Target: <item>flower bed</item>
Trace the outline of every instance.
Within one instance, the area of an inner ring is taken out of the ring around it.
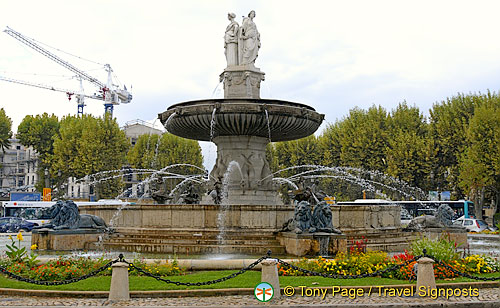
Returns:
[[[459,248],[454,242],[447,239],[441,239],[433,241],[425,238],[423,238],[412,243],[410,253],[409,251],[389,257],[386,252],[367,252],[361,247],[355,246],[357,249],[350,249],[348,253],[338,253],[334,259],[327,259],[320,257],[313,259],[308,259],[304,258],[291,264],[307,270],[333,275],[350,275],[371,274],[377,271],[382,271],[388,268],[400,265],[397,269],[385,271],[376,276],[386,278],[394,278],[404,280],[410,280],[416,278],[413,268],[416,262],[415,261],[405,264],[413,259],[415,255],[421,255],[424,249],[439,262],[434,263],[434,270],[436,279],[452,279],[458,277],[448,266],[462,273],[473,274],[491,273],[500,271],[500,261],[489,256],[479,255],[470,255],[464,258],[460,258]],[[298,276],[307,275],[300,271],[278,265],[278,271],[279,275],[286,276]]]
[[[32,252],[28,254],[25,248],[20,248],[20,244],[23,239],[22,232],[16,236],[17,242],[10,235],[11,244],[7,244],[7,251],[5,256],[0,257],[0,266],[17,275],[34,280],[49,281],[58,281],[81,277],[94,271],[102,267],[112,260],[103,258],[93,259],[89,257],[67,257],[61,256],[56,260],[52,260],[44,264],[39,264],[36,254]],[[150,273],[159,276],[169,276],[182,274],[186,271],[178,266],[177,260],[163,262],[159,261],[152,264],[147,264],[142,260],[134,259],[132,263]],[[111,275],[111,267],[108,267],[97,275]],[[130,275],[143,275],[143,274],[129,267],[129,271]],[[32,245],[32,251],[36,249],[36,245]]]

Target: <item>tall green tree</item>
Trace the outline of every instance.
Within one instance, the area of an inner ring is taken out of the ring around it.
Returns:
[[[51,159],[51,172],[52,178],[56,178],[65,179],[71,177],[79,178],[102,171],[121,169],[126,161],[125,158],[129,146],[125,133],[120,129],[116,120],[107,115],[103,118],[97,118],[90,115],[85,115],[81,116],[66,116],[60,122],[59,135],[54,137],[53,149],[54,153]],[[112,183],[111,186],[108,182],[101,187],[97,187],[100,197],[107,198],[116,196],[122,189],[118,183]]]
[[[53,139],[59,132],[59,121],[57,116],[53,114],[49,116],[46,112],[41,115],[35,115],[37,116],[28,115],[24,118],[18,127],[16,136],[25,147],[32,146],[38,153],[42,159],[53,154]]]
[[[167,166],[179,164],[189,164],[202,168],[203,158],[201,152],[201,147],[197,141],[179,137],[169,133],[165,133],[161,135],[153,134],[146,134],[139,136],[134,146],[129,151],[127,155],[128,163],[134,168],[150,169],[161,170]],[[194,167],[186,166],[176,166],[167,170],[168,172],[180,174],[200,174],[202,171]],[[180,183],[181,179],[170,179],[165,182],[165,189],[170,191]],[[145,178],[145,176],[139,176],[139,178]],[[160,187],[156,187],[158,190]]]
[[[486,95],[476,94],[463,95],[465,94],[459,94],[444,101],[434,104],[430,112],[430,135],[433,140],[435,148],[431,178],[431,185],[441,190],[451,190],[454,198],[463,198],[464,194],[459,185],[460,180],[459,175],[459,163],[460,157],[469,145],[466,134],[470,119],[473,117],[475,109],[481,104],[485,97],[491,96],[491,92]]]
[[[282,169],[293,166],[306,165],[315,165],[320,163],[320,152],[318,139],[313,135],[307,137],[291,141],[273,143],[273,159],[277,161],[276,169]]]
[[[467,140],[469,145],[462,154],[459,165],[460,171],[460,185],[471,198],[477,206],[476,215],[482,219],[482,212],[480,209],[484,206],[486,193],[493,194],[497,206],[500,193],[500,105],[500,97],[496,96],[485,96],[482,105],[477,107],[466,131]]]
[[[9,139],[12,138],[12,120],[7,116],[5,111],[4,108],[0,108],[0,149],[3,153],[10,146],[10,142]]]
[[[345,125],[345,121],[338,121],[334,123],[327,126],[326,128],[318,138],[319,147],[321,155],[321,164],[325,166],[342,166],[341,157],[340,159],[342,149],[341,146],[341,135],[343,128],[342,126]]]
[[[53,139],[59,132],[59,120],[54,114],[50,115],[46,113],[37,116],[27,115],[22,121],[18,127],[16,136],[20,141],[20,143],[27,147],[31,146],[36,150],[39,156],[39,162],[37,171],[39,180],[36,187],[40,192],[45,185],[45,170],[50,169],[51,162],[50,160],[53,154]]]
[[[340,157],[343,165],[371,170],[385,171],[387,164],[385,151],[388,145],[388,115],[386,110],[380,106],[372,106],[367,111],[357,108],[352,109],[347,117],[343,119],[342,129],[340,133],[340,144],[341,148]]]
[[[201,152],[201,148],[197,141],[179,137],[169,133],[165,133],[160,136],[155,134],[150,135],[146,134],[139,136],[134,147],[130,149],[127,155],[127,160],[132,167],[137,168],[155,169],[159,170],[169,165],[182,163],[191,164],[202,168],[203,158]]]
[[[431,170],[433,153],[433,143],[428,133],[428,125],[423,115],[417,107],[411,107],[405,102],[399,104],[397,108],[392,111],[390,117],[388,133],[388,146],[386,151],[387,159],[387,167],[386,172],[390,175],[398,178],[408,183],[412,186],[424,189],[429,189],[429,175]]]

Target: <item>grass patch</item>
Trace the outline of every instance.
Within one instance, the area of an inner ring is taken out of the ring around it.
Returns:
[[[190,287],[168,284],[149,277],[137,276],[129,276],[130,291],[167,290],[192,289],[211,289],[234,288],[254,288],[261,278],[261,273],[257,271],[251,271],[224,282],[206,286],[194,286]],[[351,279],[332,279],[320,277],[298,276],[280,276],[280,282],[281,286],[344,286],[360,286],[364,285],[369,286],[403,284],[409,284],[408,281],[386,278],[373,277],[369,278]],[[73,284],[57,286],[41,286],[22,282],[0,275],[0,287],[4,288],[23,289],[56,290],[89,291],[109,291],[111,276],[103,276],[93,277]],[[235,271],[204,271],[187,274],[189,275],[165,277],[174,281],[185,282],[199,282],[216,279],[232,274]],[[471,282],[476,280],[461,277],[451,280],[438,280],[437,283]],[[498,277],[499,273],[480,274],[479,277]]]

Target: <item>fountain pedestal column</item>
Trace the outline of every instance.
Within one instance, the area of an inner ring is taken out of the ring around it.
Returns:
[[[260,99],[260,84],[264,79],[265,73],[260,71],[259,69],[252,66],[247,65],[245,66],[231,66],[226,68],[220,76],[220,81],[224,83],[224,99],[239,98],[243,98]]]
[[[253,136],[218,136],[213,141],[217,146],[217,159],[211,174],[212,181],[219,181],[222,185],[223,200],[229,204],[244,205],[254,204],[267,205],[273,205],[282,204],[272,180],[272,174],[268,163],[266,159],[266,147],[269,142],[268,138]]]

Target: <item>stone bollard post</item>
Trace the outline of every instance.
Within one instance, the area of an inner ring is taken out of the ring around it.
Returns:
[[[420,287],[425,287],[427,290],[432,289],[436,289],[436,285],[433,266],[434,260],[427,257],[423,257],[418,260],[417,275],[417,293]]]
[[[109,296],[109,300],[130,300],[129,285],[128,268],[128,264],[124,262],[118,262],[112,265],[112,275]]]
[[[280,290],[280,286],[277,266],[278,262],[276,259],[267,259],[261,262],[262,269],[261,282],[266,282],[273,286],[274,291],[274,295],[273,298],[276,299],[280,298],[281,294]]]

